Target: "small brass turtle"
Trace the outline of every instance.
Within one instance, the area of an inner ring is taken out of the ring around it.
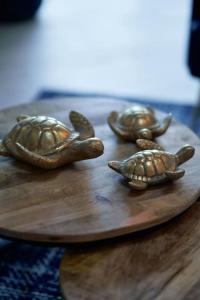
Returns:
[[[95,137],[94,129],[86,117],[79,113],[71,110],[70,115],[70,120],[75,130],[70,129],[64,124],[51,117],[22,115],[17,118],[17,123],[14,127],[3,140],[0,140],[0,155],[7,156],[12,156],[18,159],[39,167],[46,169],[52,169],[76,161],[87,159],[95,158],[103,154],[104,146],[100,139]]]
[[[135,141],[140,138],[151,140],[165,133],[168,128],[170,124],[172,119],[172,115],[170,113],[161,123],[156,119],[154,109],[140,105],[134,105],[128,108],[123,112],[119,114],[118,112],[114,111],[109,115],[108,119],[108,123],[111,128],[116,135],[121,138],[128,141]]]
[[[188,145],[183,146],[178,152],[174,155],[166,151],[159,145],[151,141],[140,139],[136,141],[138,147],[144,150],[136,153],[127,159],[121,162],[119,161],[110,161],[108,164],[109,167],[122,175],[129,180],[129,184],[132,189],[140,190],[144,190],[150,185],[158,184],[167,181],[171,181],[176,180],[184,176],[185,171],[183,169],[179,169],[178,166],[190,159],[194,154],[195,150],[192,146]]]

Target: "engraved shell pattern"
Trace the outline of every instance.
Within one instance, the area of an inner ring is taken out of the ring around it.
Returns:
[[[39,154],[49,153],[53,151],[58,147],[64,143],[62,142],[70,142],[80,135],[76,132],[72,131],[67,128],[66,125],[60,122],[55,119],[50,117],[40,116],[36,116],[34,117],[30,117],[16,124],[15,126],[8,135],[5,141],[5,145],[7,140],[11,141],[14,143],[19,143],[25,147],[29,150]]]
[[[145,182],[150,182],[161,180],[166,178],[165,171],[172,171],[176,170],[177,163],[176,162],[176,157],[170,153],[164,151],[154,150],[145,150],[135,154],[123,162],[121,167],[121,171],[127,178],[141,180]]]
[[[129,108],[124,111],[119,117],[118,121],[120,126],[128,127],[137,128],[149,127],[157,125],[157,121],[152,111],[151,111],[147,108],[139,105],[135,105],[135,106]]]

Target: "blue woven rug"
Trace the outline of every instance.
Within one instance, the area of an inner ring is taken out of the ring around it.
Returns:
[[[51,247],[41,246],[25,243],[27,242],[8,241],[4,239],[0,239],[0,300],[61,300],[62,298],[59,287],[59,267],[60,261],[64,253],[64,249],[60,247]],[[83,93],[48,91],[41,92],[37,97],[40,101],[43,100],[58,97],[104,97],[109,98],[122,99],[151,105],[158,109],[168,112],[172,112],[175,118],[176,118],[189,126],[191,125],[193,107],[189,105],[178,105],[171,103],[164,103],[164,104],[157,102],[115,96]],[[200,134],[199,126],[197,132]]]
[[[0,300],[59,300],[63,299],[60,292],[59,285],[59,269],[60,261],[64,253],[64,249],[56,247],[34,246],[24,242],[10,242],[2,239],[0,242]]]

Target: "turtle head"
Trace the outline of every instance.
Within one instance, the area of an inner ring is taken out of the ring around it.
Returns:
[[[109,161],[108,164],[109,167],[115,171],[119,173],[121,173],[121,163],[118,161]]]
[[[142,128],[144,129],[140,129],[137,134],[137,138],[139,139],[152,140],[153,137],[152,134],[151,130],[147,128]]]
[[[102,142],[99,138],[90,138],[85,141],[86,147],[86,153],[88,153],[89,157],[87,158],[94,158],[99,156],[103,154],[104,150],[104,146]]]
[[[96,138],[89,138],[85,140],[81,141],[78,141],[72,146],[75,151],[74,156],[78,158],[79,157],[81,157],[81,159],[90,159],[95,158],[103,154],[104,148],[104,146],[101,140],[100,139],[95,137]],[[78,160],[80,159],[76,159]]]
[[[194,146],[193,148],[191,145],[187,145],[183,146],[176,154],[176,158],[178,166],[179,165],[185,162],[191,158],[192,158],[195,152]]]

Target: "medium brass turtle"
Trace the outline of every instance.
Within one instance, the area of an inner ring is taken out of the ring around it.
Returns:
[[[132,189],[140,190],[144,190],[150,185],[158,184],[162,182],[176,180],[184,176],[185,171],[183,169],[179,169],[178,166],[190,159],[194,154],[195,150],[192,146],[188,145],[183,146],[178,152],[174,155],[166,151],[159,145],[151,141],[140,139],[136,141],[136,142],[139,147],[144,150],[136,153],[127,159],[121,162],[119,161],[111,161],[108,163],[109,167],[122,175],[129,180],[129,184]]]
[[[121,138],[128,141],[135,141],[140,138],[151,140],[165,133],[168,128],[170,124],[172,119],[172,115],[170,114],[160,123],[156,118],[154,110],[152,108],[139,105],[133,105],[125,110],[125,111],[119,114],[118,112],[114,111],[109,115],[108,119],[108,123],[111,128],[116,135]]]
[[[69,129],[66,125],[51,117],[22,115],[17,118],[17,123],[4,139],[0,141],[0,155],[7,156],[12,156],[18,159],[39,167],[47,169],[51,169],[76,161],[87,159],[95,158],[103,154],[104,146],[100,139],[95,137],[94,129],[86,117],[79,113],[71,110],[70,115],[70,119],[73,126],[74,130]]]

